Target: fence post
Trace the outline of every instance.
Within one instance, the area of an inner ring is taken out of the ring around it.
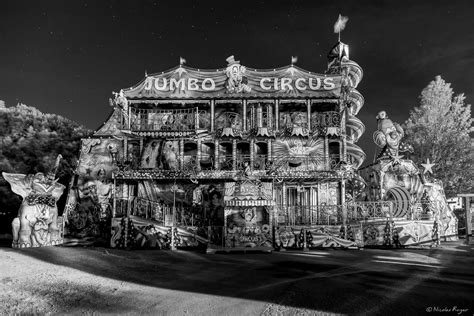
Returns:
[[[302,229],[303,233],[303,251],[307,251],[309,250],[307,246],[307,233],[306,228],[304,228]]]

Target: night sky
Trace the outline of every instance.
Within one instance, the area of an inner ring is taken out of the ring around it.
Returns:
[[[298,56],[298,66],[311,71],[323,73],[326,68],[328,50],[337,42],[337,35],[333,33],[333,26],[339,13],[350,18],[341,40],[350,45],[350,57],[364,68],[364,77],[358,88],[365,98],[365,104],[358,117],[367,125],[367,131],[359,143],[367,154],[367,162],[373,159],[375,146],[372,142],[372,134],[376,127],[375,117],[378,111],[386,110],[390,118],[401,123],[407,119],[411,108],[417,105],[420,92],[438,74],[448,81],[457,93],[465,92],[468,104],[473,102],[474,52],[474,1],[284,1],[71,1],[16,1],[2,1],[0,16],[0,96],[10,107],[20,102],[36,107],[43,112],[60,114],[92,129],[98,128],[111,111],[108,101],[111,93],[138,83],[148,73],[160,72],[176,66],[181,55],[187,60],[187,66],[212,69],[226,67],[226,57],[233,55],[249,68],[274,68],[290,64],[291,55]]]

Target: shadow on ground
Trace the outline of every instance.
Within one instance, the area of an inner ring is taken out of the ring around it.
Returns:
[[[183,251],[136,250],[132,251],[105,248],[63,247],[34,248],[19,250],[4,248],[0,250],[6,252],[19,251],[23,254],[50,263],[76,269],[98,276],[159,288],[205,294],[245,299],[320,311],[339,313],[390,314],[424,313],[429,306],[458,305],[473,309],[469,294],[474,286],[472,247],[456,243],[445,249],[401,250],[325,250],[305,252],[287,252],[268,254],[260,253],[207,255],[199,252]]]

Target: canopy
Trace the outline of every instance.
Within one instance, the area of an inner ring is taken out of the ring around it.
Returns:
[[[134,86],[123,90],[124,95],[128,100],[141,99],[202,99],[219,98],[223,99],[264,98],[334,98],[340,97],[341,87],[341,75],[330,75],[313,73],[292,65],[276,69],[259,70],[247,68],[235,62],[233,64],[229,64],[227,68],[211,70],[204,70],[192,68],[181,65],[160,74],[147,75],[141,82]]]

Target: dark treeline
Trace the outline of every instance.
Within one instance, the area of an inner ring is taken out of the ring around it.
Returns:
[[[50,171],[54,165],[57,155],[61,154],[63,158],[56,174],[56,178],[59,178],[59,182],[67,186],[76,166],[80,147],[80,139],[91,135],[91,131],[72,121],[56,114],[44,114],[35,108],[22,104],[12,107],[6,107],[3,101],[0,101],[0,172],[17,173],[27,174],[41,172],[46,173]],[[22,199],[12,192],[8,183],[0,176],[0,233],[10,232],[11,221],[16,215]],[[64,208],[67,192],[66,190],[58,203],[60,214]]]

